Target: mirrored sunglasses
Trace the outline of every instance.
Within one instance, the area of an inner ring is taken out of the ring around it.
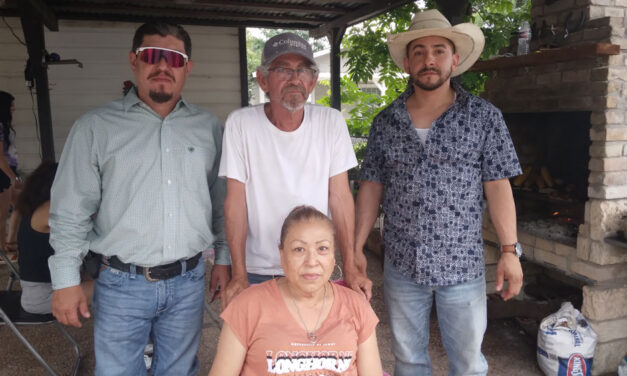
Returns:
[[[188,61],[188,56],[185,54],[175,50],[165,48],[155,47],[140,47],[134,52],[139,56],[140,60],[148,64],[158,64],[161,58],[165,58],[166,62],[170,67],[177,68],[183,67]]]

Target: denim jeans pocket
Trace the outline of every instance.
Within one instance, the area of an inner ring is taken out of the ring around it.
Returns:
[[[186,271],[182,276],[182,277],[187,279],[191,281],[197,281],[203,279],[205,274],[205,266],[204,261],[202,258],[194,269]]]
[[[113,268],[108,266],[101,270],[98,280],[97,278],[97,283],[110,287],[120,287],[124,282],[124,281],[128,279],[129,274]]]

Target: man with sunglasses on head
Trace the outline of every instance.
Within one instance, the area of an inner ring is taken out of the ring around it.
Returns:
[[[214,246],[217,264],[212,271],[211,286],[226,285],[230,277],[229,257],[225,239],[223,208],[226,182],[217,175],[221,151],[222,129],[216,117],[181,98],[181,92],[192,68],[190,36],[181,26],[162,23],[147,23],[137,28],[129,58],[137,84],[122,99],[114,101],[83,116],[75,122],[65,145],[52,191],[50,222],[51,230],[50,241],[55,251],[49,262],[54,292],[52,303],[53,314],[63,324],[81,327],[79,316],[90,317],[85,297],[80,287],[80,265],[88,250],[95,252],[102,262],[94,293],[95,375],[127,375],[146,374],[143,354],[150,335],[155,345],[150,375],[195,375],[198,370],[197,350],[200,342],[203,316],[205,264],[201,256],[203,251]]]
[[[251,284],[260,283],[283,274],[278,249],[281,225],[288,213],[297,205],[310,205],[332,216],[343,261],[344,278],[350,287],[370,298],[372,283],[366,276],[366,261],[362,252],[355,253],[353,244],[354,218],[354,202],[349,186],[347,171],[357,164],[346,124],[340,112],[331,108],[305,103],[316,84],[318,71],[310,44],[294,33],[283,33],[270,38],[264,46],[261,63],[257,70],[257,81],[269,99],[268,103],[237,110],[229,115],[225,125],[224,146],[219,175],[227,178],[227,191],[225,206],[226,230],[232,262],[232,278],[222,297],[222,309],[240,292]]]

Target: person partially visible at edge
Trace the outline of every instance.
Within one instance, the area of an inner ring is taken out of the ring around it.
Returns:
[[[515,206],[508,178],[521,174],[519,162],[501,113],[491,104],[470,94],[451,78],[465,72],[480,55],[484,45],[484,36],[477,26],[466,22],[453,27],[436,9],[415,14],[408,32],[388,36],[388,45],[393,61],[411,77],[406,91],[373,119],[361,173],[362,181],[357,199],[356,248],[362,249],[382,203],[385,214],[383,241],[385,250],[384,273],[384,297],[389,314],[395,359],[395,375],[431,375],[431,366],[427,350],[429,339],[429,317],[434,299],[444,347],[449,357],[449,375],[485,375],[489,369],[480,347],[487,324],[485,268],[481,230],[485,195],[491,220],[497,233],[502,253],[498,262],[496,287],[506,301],[519,293],[523,276],[519,259],[521,248],[517,240]]]
[[[16,209],[21,218],[18,233],[18,246],[20,250],[18,260],[19,265],[22,308],[29,313],[42,314],[47,314],[51,313],[52,290],[48,258],[53,255],[54,251],[49,243],[50,232],[49,221],[50,199],[50,191],[57,168],[57,163],[51,162],[43,162],[26,178],[23,189],[18,198]],[[88,302],[91,303],[94,280],[84,275],[81,284]]]
[[[269,98],[269,103],[239,109],[230,114],[226,121],[223,152],[219,174],[227,179],[227,194],[225,202],[226,231],[232,262],[232,279],[223,295],[222,308],[226,307],[233,297],[249,286],[283,274],[276,248],[280,233],[281,221],[294,206],[309,204],[324,213],[330,213],[338,236],[338,247],[341,253],[345,280],[350,287],[361,292],[370,300],[372,283],[366,276],[366,260],[361,250],[354,252],[354,201],[349,185],[347,170],[357,165],[346,123],[340,112],[328,107],[305,103],[316,84],[318,72],[309,43],[293,33],[283,33],[269,39],[264,46],[261,63],[257,70],[257,82]]]
[[[81,260],[90,249],[101,257],[103,265],[94,290],[94,343],[96,375],[120,375],[145,374],[143,351],[150,335],[155,345],[150,375],[195,375],[198,369],[197,350],[200,342],[203,316],[205,264],[200,254],[208,248],[215,247],[216,262],[211,275],[211,288],[229,283],[230,269],[224,228],[223,205],[226,181],[217,177],[223,130],[216,117],[182,98],[181,92],[192,68],[190,36],[180,25],[147,22],[137,29],[128,58],[137,83],[124,97],[86,114],[74,124],[64,148],[52,190],[50,225],[50,241],[56,253],[49,259],[53,287],[52,312],[61,323],[81,327],[79,316],[90,317],[85,298],[79,285]]]
[[[335,236],[333,225],[327,216],[310,206],[298,206],[289,213],[280,230],[278,252],[285,277],[278,277],[250,287],[234,298],[221,315],[224,320],[216,355],[209,376],[287,375],[339,375],[382,376],[382,370],[375,331],[378,320],[373,310],[361,294],[328,281],[334,269]]]
[[[22,187],[21,180],[17,172],[17,167],[18,163],[15,139],[16,134],[12,124],[13,113],[15,110],[15,98],[9,93],[4,91],[0,91],[0,248],[8,254],[11,259],[15,259],[18,251],[16,242],[17,238],[17,229],[19,222],[19,216],[15,210],[10,217],[8,234],[6,224],[9,212],[11,206],[15,207],[17,199]]]

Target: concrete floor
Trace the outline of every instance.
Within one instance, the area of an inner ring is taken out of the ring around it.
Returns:
[[[512,320],[490,320],[484,340],[483,350],[490,368],[489,375],[518,376],[543,375],[536,363],[535,340],[525,335]],[[70,355],[72,351],[65,338],[61,336],[54,324],[44,326],[19,326],[20,329],[42,355],[60,375],[68,375],[71,371],[72,359]],[[6,325],[1,325],[0,330],[0,376],[27,376],[46,375],[45,371]],[[380,261],[373,255],[369,254],[368,272],[375,285],[372,305],[380,320],[377,330],[380,351],[384,369],[392,375],[394,366],[394,358],[391,352],[390,332],[382,296],[382,269]],[[94,363],[92,333],[93,321],[88,319],[80,329],[68,328],[69,332],[78,341],[82,354],[82,359],[78,375],[92,375]],[[205,325],[199,350],[200,370],[199,375],[206,375],[210,369],[220,331],[205,313]],[[432,316],[430,331],[431,341],[429,349],[435,376],[446,375],[448,371],[447,358],[440,339],[436,317]],[[0,287],[5,288],[8,273],[6,265],[0,265]],[[219,302],[214,302],[212,307],[215,312],[219,312]]]

